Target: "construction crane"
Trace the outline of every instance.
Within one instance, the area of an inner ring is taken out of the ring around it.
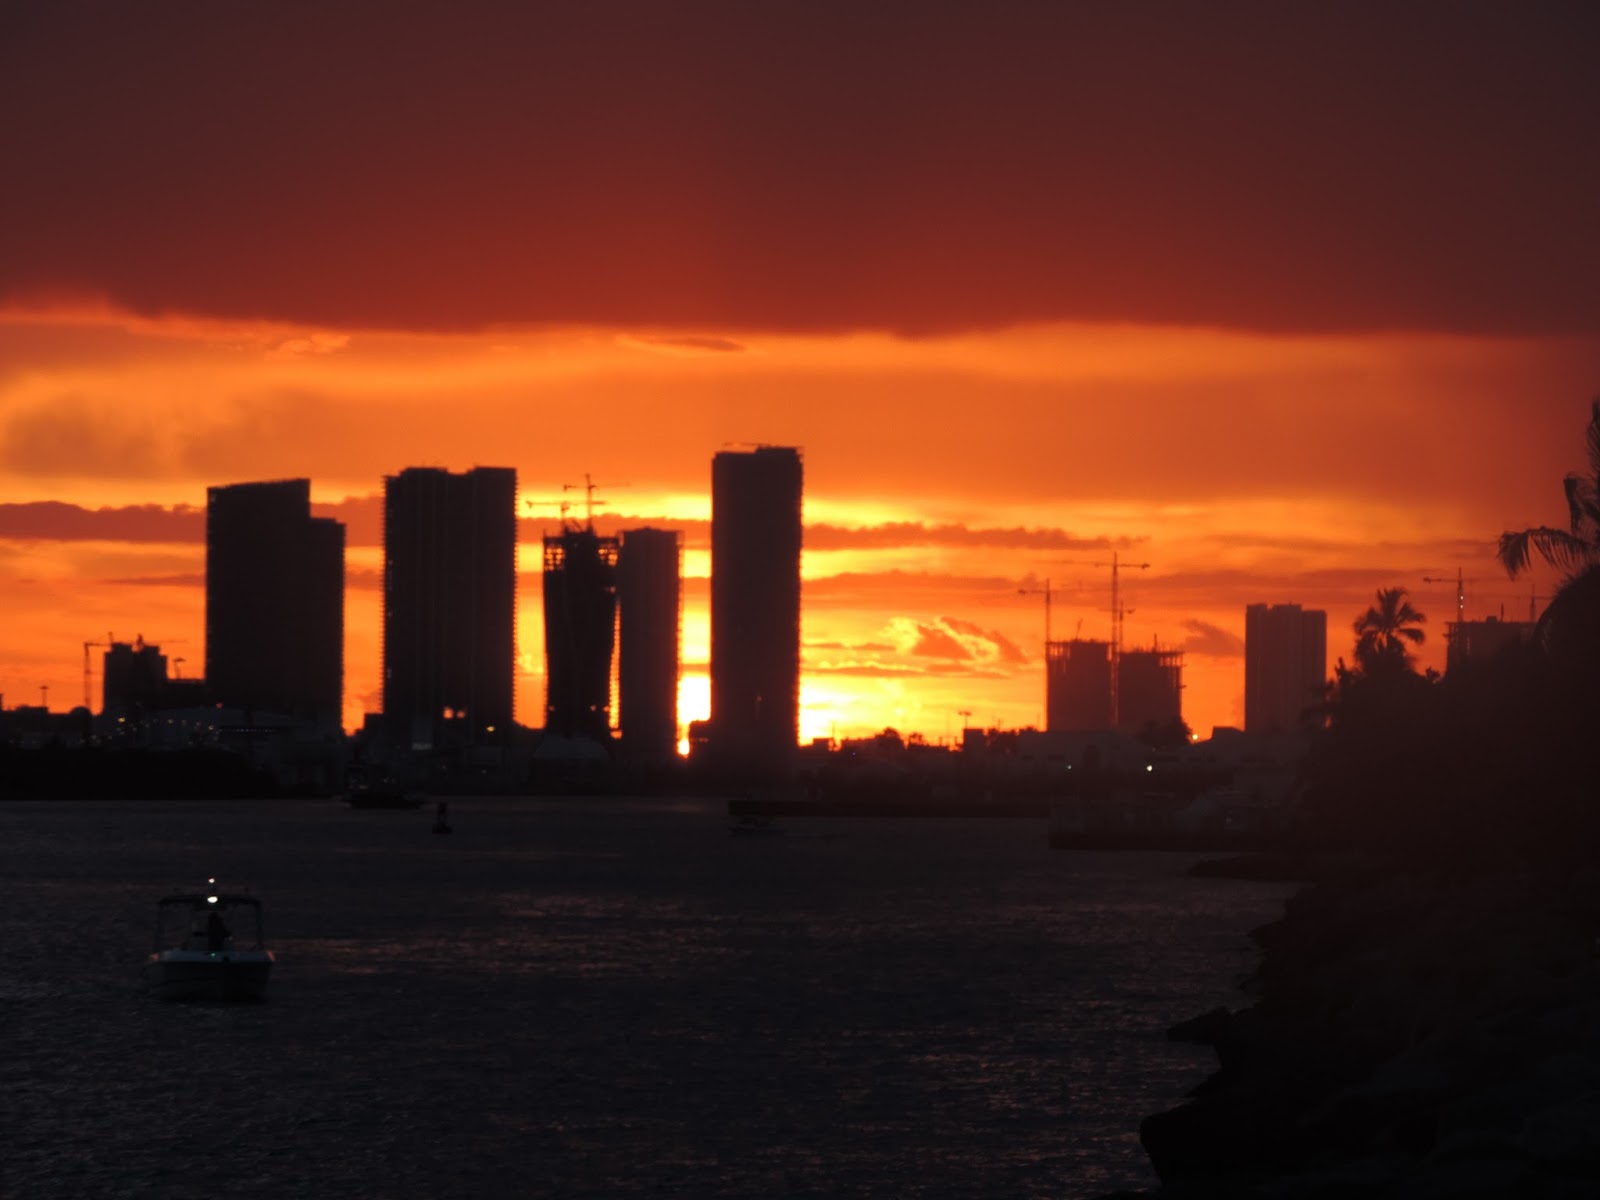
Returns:
[[[1121,563],[1118,552],[1114,551],[1110,562],[1098,561],[1077,565],[1087,565],[1098,569],[1111,568],[1111,603],[1112,625],[1111,655],[1112,661],[1111,684],[1111,717],[1114,727],[1119,719],[1119,684],[1121,652],[1123,641],[1123,624],[1125,613],[1121,603],[1120,586],[1120,571],[1125,570],[1142,570],[1151,568],[1149,563]]]
[[[1043,588],[1017,588],[1017,595],[1043,595],[1045,603],[1044,607],[1045,615],[1045,634],[1044,638],[1047,656],[1051,637],[1051,603],[1053,592],[1051,581],[1047,578],[1044,582]]]
[[[89,640],[83,641],[83,699],[84,707],[92,712],[92,682],[91,649],[97,647],[103,648],[108,650],[114,642],[114,635],[108,631],[106,641],[102,643]]]
[[[1475,579],[1465,579],[1459,567],[1455,580],[1444,577],[1422,576],[1422,582],[1430,584],[1443,584],[1454,583],[1456,588],[1457,616],[1458,623],[1465,621],[1465,602],[1464,583],[1469,582],[1477,583],[1482,581]]]
[[[592,528],[593,522],[593,510],[596,505],[603,505],[606,501],[598,501],[593,497],[597,488],[624,487],[632,486],[628,483],[595,484],[590,474],[585,472],[583,485],[563,483],[562,487],[564,492],[582,489],[585,493],[586,515],[587,524]]]
[[[1045,603],[1045,623],[1044,646],[1046,712],[1048,712],[1050,673],[1051,621],[1051,608],[1052,590],[1051,581],[1047,578],[1042,589],[1018,588],[1018,595],[1043,595]]]

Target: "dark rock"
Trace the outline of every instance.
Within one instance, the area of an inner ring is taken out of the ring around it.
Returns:
[[[1203,1045],[1213,1045],[1226,1030],[1231,1014],[1227,1008],[1219,1006],[1204,1014],[1171,1026],[1166,1035],[1171,1040]]]

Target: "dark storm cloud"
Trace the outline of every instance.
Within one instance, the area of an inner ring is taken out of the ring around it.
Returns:
[[[106,585],[147,587],[204,587],[206,581],[203,573],[182,573],[178,574],[154,576],[139,576],[105,579],[98,582]]]
[[[1592,231],[1600,199],[1600,113],[1591,84],[1600,9],[1590,4],[1120,4],[890,2],[489,4],[266,3],[46,4],[33,0],[0,13],[1,299],[101,296],[136,312],[280,318],[328,327],[466,328],[499,322],[579,322],[685,331],[886,329],[915,334],[1055,318],[1198,323],[1264,329],[1433,329],[1511,332],[1586,331],[1600,325],[1600,241]]]
[[[184,505],[169,507],[151,504],[89,509],[78,505],[56,501],[0,504],[0,539],[58,541],[116,541],[134,543],[203,543],[205,539],[205,515],[203,509]]]
[[[1017,549],[1078,550],[1110,550],[1113,546],[1127,544],[1106,538],[1085,538],[1057,528],[974,528],[950,523],[893,522],[861,527],[843,527],[820,523],[806,526],[804,535],[806,549],[883,549],[919,546],[975,547]]]
[[[1236,634],[1211,623],[1191,618],[1181,622],[1187,634],[1180,647],[1183,653],[1228,658],[1243,657],[1245,650],[1244,640]]]

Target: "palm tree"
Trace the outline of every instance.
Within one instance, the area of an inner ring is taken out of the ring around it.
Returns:
[[[1563,484],[1569,512],[1569,530],[1541,527],[1501,534],[1497,555],[1513,579],[1528,566],[1533,552],[1567,574],[1538,623],[1538,638],[1549,659],[1565,664],[1575,675],[1591,677],[1600,670],[1600,398],[1591,404],[1591,416],[1586,430],[1587,474],[1567,473]]]
[[[1552,566],[1579,574],[1584,568],[1600,565],[1600,399],[1593,401],[1586,437],[1586,445],[1589,468],[1587,475],[1568,473],[1563,481],[1569,511],[1570,529],[1564,530],[1545,526],[1501,534],[1497,555],[1513,579],[1527,567],[1532,553],[1536,553]]]
[[[1378,589],[1376,603],[1352,623],[1358,639],[1355,649],[1355,657],[1362,671],[1367,674],[1386,668],[1411,669],[1411,657],[1408,645],[1420,645],[1425,639],[1425,632],[1419,627],[1426,622],[1426,616],[1412,606],[1403,587]]]

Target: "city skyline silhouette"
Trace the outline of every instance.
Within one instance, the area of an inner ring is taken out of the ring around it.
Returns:
[[[380,480],[402,466],[512,465],[545,525],[521,524],[523,547],[541,538],[582,472],[628,482],[596,514],[603,535],[650,525],[684,532],[683,716],[709,712],[704,460],[724,445],[800,445],[807,454],[801,735],[895,729],[948,739],[963,720],[1012,728],[1045,722],[1039,589],[1051,580],[1065,636],[1112,637],[1108,580],[1075,564],[1123,554],[1154,565],[1127,584],[1125,646],[1183,653],[1183,713],[1194,729],[1243,724],[1243,612],[1252,603],[1296,603],[1350,620],[1379,587],[1402,586],[1439,619],[1466,577],[1468,617],[1522,617],[1554,590],[1555,572],[1512,583],[1492,560],[1497,533],[1560,518],[1541,481],[1573,467],[1570,437],[1600,379],[1592,212],[1600,195],[1588,58],[1596,17],[1576,5],[1535,20],[1478,9],[1452,14],[1446,39],[1426,9],[1182,12],[1147,21],[1119,10],[1003,3],[995,13],[887,4],[876,15],[689,5],[671,23],[640,5],[627,22],[490,5],[460,23],[421,11],[388,14],[385,58],[349,13],[315,27],[179,6],[154,26],[112,11],[96,40],[43,12],[21,24],[0,80],[0,144],[18,182],[0,201],[0,523],[0,579],[13,619],[0,635],[0,695],[58,706],[80,691],[75,647],[105,633],[200,646],[204,489],[228,481],[311,478],[315,511],[349,529],[345,726],[381,706]],[[517,632],[517,720],[540,724],[543,628],[523,589]],[[438,95],[423,108],[400,61],[431,62]],[[134,126],[162,152],[125,171]],[[264,84],[288,61],[300,73],[292,97]],[[200,108],[232,121],[224,138],[189,116]]]

